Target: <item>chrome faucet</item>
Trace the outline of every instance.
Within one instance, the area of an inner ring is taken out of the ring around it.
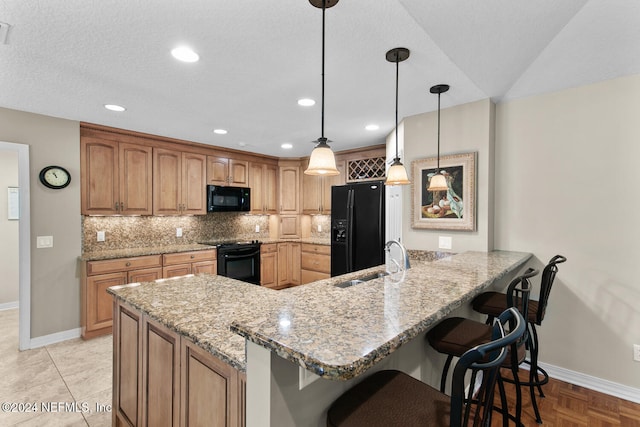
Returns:
[[[390,260],[398,267],[398,271],[410,269],[410,263],[408,255],[406,249],[399,241],[395,240],[389,240],[385,245],[385,252],[389,252]],[[393,244],[397,245],[400,249],[402,253],[403,261],[401,266],[395,259],[391,257],[390,253],[391,247]]]

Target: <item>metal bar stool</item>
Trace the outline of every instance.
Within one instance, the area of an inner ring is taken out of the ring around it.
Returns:
[[[529,331],[527,346],[531,359],[524,362],[530,365],[529,382],[520,382],[520,385],[529,387],[537,423],[542,423],[535,395],[535,387],[538,390],[540,397],[545,397],[541,386],[547,383],[549,379],[547,372],[542,368],[538,366],[538,355],[539,343],[536,326],[541,324],[544,318],[552,286],[558,270],[557,264],[565,262],[566,258],[561,255],[555,255],[545,267],[542,274],[539,300],[530,300],[526,317]],[[475,311],[488,315],[487,323],[501,313],[507,305],[507,300],[504,293],[494,292],[486,292],[476,297],[472,302],[472,306]]]
[[[443,369],[441,380],[440,391],[444,392],[448,370],[454,357],[459,357],[471,348],[489,341],[491,334],[491,325],[466,318],[456,317],[451,317],[442,321],[428,332],[426,337],[431,346],[437,351],[448,356]],[[531,285],[529,279],[539,273],[536,269],[529,268],[525,273],[511,281],[506,294],[508,308],[516,309],[521,313],[527,313]],[[523,362],[526,356],[525,345],[527,339],[526,332],[520,339],[511,345],[508,355],[500,367],[510,369],[513,373],[514,378],[518,378],[517,373],[519,364]],[[509,419],[513,419],[518,427],[522,425],[521,421],[522,403],[520,387],[516,383],[516,411],[515,416],[509,415],[507,403],[501,376],[498,376],[498,382],[501,399],[501,410],[503,417],[503,425],[508,426]]]
[[[385,427],[394,426],[413,427],[436,426],[457,427],[468,426],[470,421],[475,425],[490,426],[495,385],[500,366],[507,356],[507,348],[522,337],[526,330],[526,321],[516,309],[509,309],[498,315],[491,328],[490,341],[473,348],[464,353],[454,368],[451,397],[424,383],[404,373],[393,370],[385,370],[374,373],[339,397],[329,408],[327,418],[327,426],[332,427]],[[479,372],[483,372],[479,388],[470,386],[466,392],[465,374],[471,373],[471,385],[475,384]],[[509,332],[504,332],[509,324]]]

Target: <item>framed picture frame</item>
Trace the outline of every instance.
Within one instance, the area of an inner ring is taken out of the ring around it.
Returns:
[[[447,180],[448,187],[446,191],[431,192],[427,190],[431,176],[435,174],[437,167],[437,157],[412,161],[412,228],[419,229],[476,231],[476,166],[477,152],[468,153],[440,156],[440,170]]]

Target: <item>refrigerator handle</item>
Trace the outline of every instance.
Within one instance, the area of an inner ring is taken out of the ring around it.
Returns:
[[[353,223],[354,219],[354,190],[349,188],[347,198],[347,225],[346,242],[347,264],[347,272],[353,272],[353,231],[355,227]]]

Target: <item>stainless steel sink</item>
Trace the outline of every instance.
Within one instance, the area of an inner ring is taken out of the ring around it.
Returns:
[[[339,284],[333,285],[340,288],[345,288],[353,286],[359,284],[364,283],[371,280],[383,277],[388,275],[390,273],[384,272],[380,272],[376,273],[370,274],[369,275],[362,277],[358,279],[354,279],[338,283]]]

